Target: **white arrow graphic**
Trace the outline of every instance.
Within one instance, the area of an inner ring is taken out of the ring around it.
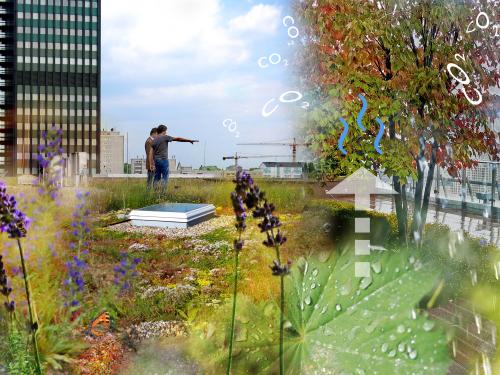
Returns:
[[[379,178],[364,168],[360,168],[333,188],[325,193],[329,195],[355,195],[355,211],[364,211],[371,210],[370,205],[370,199],[371,195],[397,194],[390,185],[384,182]],[[372,246],[369,240],[355,240],[355,255],[361,256],[370,254],[370,249],[385,250],[378,246]],[[355,217],[355,233],[370,233],[370,218],[359,218]],[[355,277],[370,277],[370,262],[355,262]]]

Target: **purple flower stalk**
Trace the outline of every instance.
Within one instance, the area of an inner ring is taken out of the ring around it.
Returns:
[[[4,232],[8,233],[9,237],[15,239],[25,237],[30,223],[30,221],[23,212],[18,209],[15,196],[7,194],[6,185],[0,181],[0,232]]]
[[[24,213],[17,208],[17,203],[15,197],[8,194],[4,183],[0,181],[0,233],[4,232],[8,233],[9,238],[16,239],[19,251],[28,306],[29,315],[31,330],[37,373],[41,375],[41,365],[36,336],[36,332],[38,328],[38,324],[35,318],[36,314],[31,299],[28,274],[23,249],[21,243],[21,238],[26,237],[28,227],[30,222]],[[9,310],[13,309],[14,305],[9,301],[7,308]],[[2,288],[2,295],[4,291],[10,293],[7,289]]]
[[[83,275],[84,270],[89,267],[86,262],[76,256],[73,256],[72,260],[67,262],[66,265],[68,276],[64,281],[64,284],[66,287],[65,295],[67,299],[66,306],[77,307],[80,303],[80,299],[85,285]]]
[[[15,302],[10,300],[10,294],[12,293],[12,289],[9,285],[7,276],[3,261],[2,260],[2,255],[0,255],[0,293],[6,297],[6,301],[4,304],[8,312],[13,312],[15,308]]]
[[[125,252],[121,252],[120,256],[121,258],[119,265],[115,266],[114,269],[115,275],[114,284],[120,287],[120,293],[124,294],[125,293],[130,290],[134,279],[138,276],[137,267],[141,260],[140,258],[135,258],[131,257],[129,253]]]
[[[53,125],[48,131],[42,133],[42,137],[43,143],[39,144],[38,151],[39,153],[37,157],[39,167],[43,170],[43,174],[38,178],[37,182],[39,186],[39,193],[48,197],[53,200],[57,198],[59,189],[61,185],[63,174],[64,164],[65,162],[63,158],[64,149],[62,147],[62,130]]]
[[[255,219],[262,219],[258,225],[261,232],[266,234],[266,239],[262,243],[267,247],[274,248],[276,253],[276,258],[270,267],[272,275],[280,277],[280,332],[279,361],[280,375],[284,375],[284,277],[290,273],[291,260],[282,265],[281,259],[280,248],[286,241],[286,237],[283,234],[280,229],[282,225],[278,217],[274,215],[275,208],[274,204],[268,202],[263,191],[256,185],[250,175],[240,169],[236,174],[236,190],[231,196],[236,217],[236,227],[240,233],[240,242],[235,241],[235,249],[237,254],[243,245],[241,238],[241,232],[246,226],[246,214],[247,210],[253,210],[252,214]],[[230,346],[230,356],[229,361],[231,361],[231,356],[232,340],[234,336],[234,322],[235,302],[233,305],[233,319]],[[230,371],[230,363],[227,371],[228,375]],[[236,282],[235,284],[235,295],[236,293]]]
[[[253,213],[253,217],[262,219],[258,226],[263,234],[265,232],[267,239],[262,242],[267,247],[274,248],[276,253],[276,257],[271,268],[272,275],[280,277],[280,333],[279,356],[279,361],[280,375],[285,374],[284,363],[284,301],[285,297],[284,282],[284,277],[290,273],[291,260],[289,260],[283,265],[281,261],[280,247],[286,242],[286,238],[279,229],[282,225],[278,217],[274,215],[275,208],[274,204],[268,202],[258,188],[253,188],[255,189],[248,194],[254,197],[248,198],[255,207]]]
[[[88,225],[88,221],[90,212],[87,208],[87,199],[89,196],[89,192],[84,193],[78,192],[76,196],[78,202],[72,215],[73,219],[71,225],[71,232],[70,249],[77,249],[77,256],[80,257],[82,250],[88,246],[87,238],[91,230]]]
[[[70,242],[69,246],[71,250],[76,250],[76,255],[73,256],[71,260],[66,263],[66,267],[68,275],[64,282],[65,289],[64,294],[66,301],[65,306],[70,307],[76,307],[80,305],[81,300],[81,296],[85,287],[84,276],[84,272],[89,267],[81,255],[88,255],[88,245],[87,238],[90,232],[90,228],[88,225],[88,219],[90,212],[87,208],[87,200],[89,193],[78,192],[76,196],[78,202],[73,213],[73,219],[71,225]]]
[[[233,247],[235,251],[234,279],[233,296],[233,301],[231,322],[229,346],[229,354],[226,374],[229,375],[231,371],[232,361],[232,352],[234,339],[237,291],[238,276],[239,254],[243,248],[244,244],[242,237],[243,232],[246,228],[247,211],[248,203],[248,192],[253,186],[254,182],[251,176],[240,168],[236,172],[236,177],[234,181],[235,185],[235,191],[230,195],[234,213],[235,213],[235,226],[238,234],[238,238],[234,240]]]

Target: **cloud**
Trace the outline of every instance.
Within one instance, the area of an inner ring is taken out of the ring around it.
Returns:
[[[229,21],[230,28],[236,31],[252,32],[270,34],[274,33],[278,27],[280,20],[281,9],[275,6],[269,5],[260,4],[253,6],[249,12],[243,15],[234,18]]]
[[[261,114],[263,103],[289,89],[284,71],[279,67],[263,71],[255,62],[261,54],[268,54],[280,46],[281,41],[269,36],[278,31],[282,9],[278,6],[246,3],[227,0],[140,0],[140,7],[135,2],[119,0],[107,0],[102,3],[103,20],[102,33],[103,121],[108,125],[130,133],[130,155],[143,155],[143,138],[151,126],[163,121],[170,123],[173,132],[182,136],[199,138],[207,141],[207,157],[217,164],[221,163],[221,155],[237,151],[235,144],[238,140],[222,124],[224,119],[231,118],[237,121],[242,140],[283,138],[288,135],[287,125],[288,111],[294,109],[296,105],[282,105],[271,117],[263,118]],[[184,145],[176,145],[171,148],[183,163],[200,163],[200,154]]]
[[[227,27],[221,14],[220,0],[188,0],[176,1],[154,0],[142,0],[139,7],[135,2],[119,0],[108,0],[103,3],[103,72],[112,77],[120,77],[127,76],[131,79],[139,79],[144,76],[154,76],[172,71],[204,66],[219,66],[230,63],[239,63],[247,60],[250,55],[249,48],[241,36],[237,36]]]
[[[191,82],[168,85],[146,85],[137,87],[131,92],[124,92],[106,100],[107,104],[116,108],[145,107],[153,107],[159,104],[168,103],[172,105],[183,103],[187,101],[219,103],[239,102],[243,99],[247,105],[249,100],[258,104],[268,96],[262,96],[262,93],[280,92],[284,88],[280,82],[258,80],[254,75],[240,75],[199,82]]]

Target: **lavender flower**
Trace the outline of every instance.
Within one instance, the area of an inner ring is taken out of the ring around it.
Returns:
[[[86,200],[90,193],[84,193],[78,192],[76,195],[78,202],[73,213],[73,219],[71,225],[71,238],[69,246],[71,250],[76,250],[76,255],[73,256],[71,260],[66,263],[66,267],[68,275],[64,282],[65,290],[63,293],[67,301],[64,305],[74,307],[79,306],[82,293],[85,287],[84,277],[84,273],[88,266],[82,255],[88,255],[88,245],[87,238],[90,231],[88,224],[88,218],[90,214],[89,210],[86,208],[87,204]]]
[[[251,176],[240,168],[236,172],[236,179],[232,181],[235,183],[235,191],[231,193],[231,200],[236,221],[235,226],[240,234],[239,239],[234,241],[234,249],[238,251],[242,250],[243,246],[243,242],[241,239],[241,233],[246,227],[246,222],[247,216],[246,209],[245,205],[248,198],[248,190],[252,187],[254,182]]]
[[[82,248],[87,248],[88,244],[86,240],[91,230],[88,224],[88,219],[91,212],[86,208],[87,204],[86,200],[89,196],[89,192],[84,193],[78,192],[76,196],[78,201],[78,202],[73,213],[73,219],[71,225],[72,229],[71,234],[70,249],[76,249],[79,258]]]
[[[236,184],[235,191],[231,193],[231,199],[236,219],[236,227],[239,234],[239,238],[234,240],[235,258],[235,279],[233,293],[233,302],[229,348],[228,364],[226,374],[230,375],[232,363],[232,351],[234,336],[238,271],[238,255],[243,246],[242,233],[246,227],[247,210],[253,210],[253,217],[262,219],[258,226],[263,234],[265,232],[267,239],[262,242],[267,247],[274,248],[276,253],[276,258],[271,267],[272,275],[280,277],[280,305],[281,309],[280,318],[280,333],[279,360],[280,374],[284,374],[284,300],[285,296],[284,277],[290,273],[291,260],[282,265],[280,255],[280,246],[286,242],[286,238],[279,229],[282,225],[278,217],[274,215],[275,207],[272,203],[268,203],[264,193],[254,182],[251,176],[239,168],[236,173],[236,178],[234,181]]]
[[[69,302],[64,303],[67,306],[76,307],[80,303],[79,299],[84,289],[85,284],[83,276],[83,272],[88,266],[86,262],[76,256],[73,256],[72,260],[67,262],[66,265],[68,276],[64,281],[64,285],[66,286],[65,296]]]
[[[290,272],[291,261],[289,259],[285,265],[281,265],[277,260],[274,260],[272,266],[270,266],[271,271],[273,276],[284,276],[289,274]]]
[[[252,180],[245,197],[245,202],[248,209],[254,209],[252,214],[254,218],[262,218],[261,222],[258,225],[262,233],[266,233],[267,239],[262,242],[266,247],[275,248],[276,250],[277,259],[271,267],[274,275],[288,274],[290,264],[289,260],[286,265],[281,265],[279,250],[279,246],[283,245],[287,240],[280,230],[282,224],[278,217],[274,215],[275,208],[274,204],[268,202],[264,194],[257,185],[254,185]]]
[[[114,284],[120,287],[120,292],[124,293],[130,289],[134,278],[138,276],[137,265],[141,262],[141,258],[132,258],[129,253],[125,252],[120,252],[121,259],[119,265],[115,266],[114,269],[115,275]]]
[[[62,156],[64,152],[62,145],[62,130],[53,125],[46,133],[45,130],[42,134],[43,143],[39,144],[38,151],[39,153],[37,157],[39,167],[43,169],[43,173],[36,182],[40,186],[39,191],[40,195],[45,195],[54,200],[57,198],[63,174],[64,160]]]
[[[248,201],[253,202],[252,198],[248,196],[248,192],[253,186],[254,182],[251,176],[240,168],[236,172],[236,177],[234,181],[235,185],[235,191],[231,193],[231,200],[233,207],[236,222],[235,224],[238,234],[238,238],[234,240],[233,247],[235,251],[234,281],[233,292],[233,301],[230,336],[228,361],[227,368],[227,374],[230,374],[232,363],[232,353],[234,338],[235,319],[237,295],[238,274],[239,254],[243,248],[244,242],[242,238],[242,233],[246,228],[247,210],[244,204]]]
[[[231,192],[231,200],[233,205],[233,209],[235,214],[236,222],[235,226],[239,232],[246,228],[246,220],[247,216],[245,207],[243,202],[243,198],[235,192]]]
[[[38,326],[36,319],[36,313],[32,304],[30,293],[28,280],[29,278],[24,255],[21,243],[21,238],[25,237],[30,222],[24,213],[17,208],[17,203],[15,197],[7,194],[5,183],[0,182],[0,233],[7,232],[10,238],[16,239],[19,251],[22,268],[25,287],[26,297],[28,305],[29,316],[32,333],[33,346],[36,360],[37,374],[41,374],[41,368],[36,333]],[[6,280],[2,279],[2,294],[10,294],[11,290],[6,284]],[[13,311],[14,307],[14,302],[7,300],[6,307],[8,311]],[[3,270],[3,262],[2,267]]]
[[[14,196],[7,193],[6,186],[3,182],[0,182],[0,232],[7,232],[10,238],[20,238],[25,237],[30,223],[30,221],[23,212],[18,209],[16,200]]]
[[[6,302],[4,302],[4,304],[8,312],[13,312],[15,308],[15,304],[13,300],[12,302],[9,297],[12,292],[12,288],[8,285],[8,281],[6,271],[4,265],[2,261],[2,257],[0,254],[0,293],[4,295],[6,298]]]

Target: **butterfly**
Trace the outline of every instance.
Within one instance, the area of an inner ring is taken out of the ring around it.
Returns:
[[[110,331],[111,327],[111,318],[109,312],[103,312],[96,317],[90,324],[89,328],[87,329],[85,333],[95,338],[103,336],[106,332]]]

